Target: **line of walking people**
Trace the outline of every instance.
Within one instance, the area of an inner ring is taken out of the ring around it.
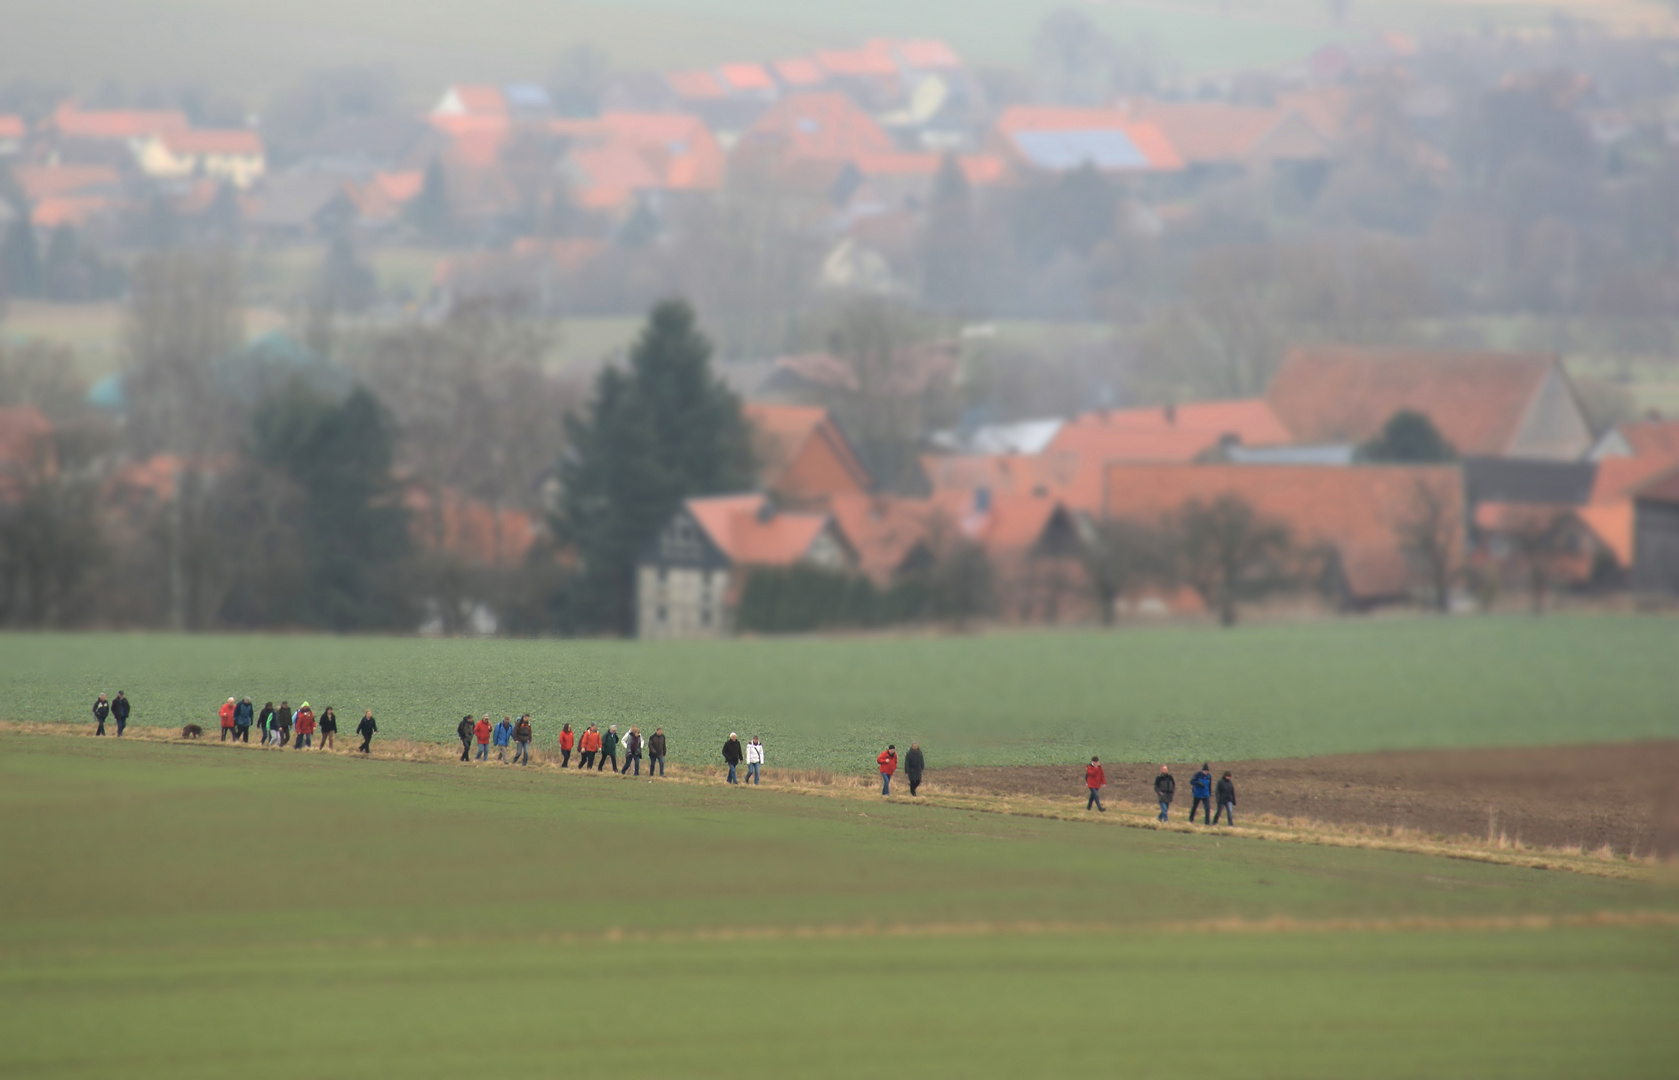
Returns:
[[[282,700],[277,708],[270,700],[257,712],[250,697],[239,698],[229,697],[219,711],[221,741],[249,743],[252,726],[257,728],[260,746],[278,749],[312,749],[317,748],[333,751],[338,730],[338,718],[334,707],[328,704],[318,716],[306,700],[294,711],[287,700]],[[363,742],[356,750],[367,755],[378,726],[369,708],[355,730]]]
[[[1209,764],[1205,763],[1191,778],[1192,807],[1188,820],[1193,824],[1199,811],[1205,824],[1217,824],[1222,817],[1226,824],[1233,826],[1236,794],[1231,772],[1227,771],[1215,784]],[[1175,796],[1176,781],[1168,765],[1162,765],[1153,783],[1153,790],[1160,809],[1158,821],[1168,823],[1171,804]],[[1097,756],[1093,756],[1086,770],[1086,783],[1089,793],[1086,810],[1093,808],[1100,812],[1104,811],[1099,794],[1106,783],[1105,773]]]
[[[573,751],[579,754],[577,769],[603,771],[609,764],[615,774],[640,776],[644,754],[648,761],[648,776],[664,776],[667,751],[667,739],[662,727],[657,727],[652,735],[644,738],[638,726],[633,726],[622,736],[613,724],[603,732],[592,722],[578,733],[569,722],[563,724],[558,736],[561,769],[570,767]],[[508,752],[512,750],[511,764],[529,765],[533,731],[530,713],[524,713],[517,720],[505,715],[499,723],[492,724],[489,713],[475,719],[468,713],[457,726],[457,734],[462,746],[461,761],[489,761],[490,748],[495,747],[497,762],[509,763]],[[620,748],[624,755],[621,767],[619,761]]]

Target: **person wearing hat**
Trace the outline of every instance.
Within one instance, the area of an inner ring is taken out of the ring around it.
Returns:
[[[889,795],[891,778],[895,773],[898,761],[894,745],[889,745],[887,749],[877,756],[877,763],[883,783],[882,794]]]
[[[96,736],[104,736],[106,720],[110,712],[110,707],[105,694],[100,693],[93,705],[92,711],[97,723]]]
[[[743,760],[744,756],[737,733],[731,732],[723,747],[722,753],[728,769],[727,778],[727,784],[737,784],[736,772],[738,764]]]
[[[1087,810],[1093,806],[1100,812],[1105,812],[1100,799],[1100,790],[1105,784],[1105,773],[1098,756],[1093,755],[1086,771],[1086,781],[1089,794],[1087,801]]]
[[[249,733],[253,720],[254,707],[250,697],[245,697],[235,706],[234,717],[235,732],[234,741],[248,743]]]
[[[234,737],[234,714],[236,707],[236,698],[231,696],[220,708],[219,712],[220,728],[220,741],[225,742]]]
[[[1226,825],[1234,826],[1234,809],[1236,797],[1231,772],[1225,771],[1216,788],[1217,808],[1214,815],[1212,823],[1217,824],[1221,814],[1225,817]]]
[[[1159,775],[1155,778],[1154,789],[1160,808],[1159,821],[1164,822],[1169,821],[1169,807],[1175,793],[1175,778],[1170,774],[1168,765],[1162,765]]]
[[[1199,807],[1204,823],[1211,825],[1213,779],[1210,770],[1210,764],[1204,763],[1200,771],[1193,775],[1191,787],[1193,799],[1189,820],[1192,824],[1196,818],[1196,812]]]

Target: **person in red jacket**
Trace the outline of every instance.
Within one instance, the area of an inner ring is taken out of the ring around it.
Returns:
[[[896,771],[898,760],[895,750],[895,745],[889,745],[887,749],[876,757],[883,783],[882,794],[889,795],[891,779]]]
[[[296,730],[295,749],[308,747],[312,748],[315,725],[315,715],[308,702],[304,702],[297,711],[295,718]]]
[[[1087,801],[1087,810],[1093,806],[1100,812],[1105,812],[1100,799],[1100,790],[1105,784],[1105,773],[1099,762],[1099,757],[1093,755],[1086,771],[1086,781],[1089,794]]]
[[[226,741],[233,736],[234,720],[234,714],[236,707],[236,699],[231,696],[219,711],[221,734],[221,741]]]
[[[570,724],[566,723],[562,727],[559,736],[559,748],[562,755],[561,767],[564,768],[568,766],[571,753],[575,745],[575,735]]]
[[[601,749],[601,736],[596,725],[591,723],[580,736],[580,769],[587,770],[594,764],[596,756]]]
[[[488,714],[484,714],[475,726],[474,732],[478,747],[476,759],[487,762],[490,742],[493,730]]]

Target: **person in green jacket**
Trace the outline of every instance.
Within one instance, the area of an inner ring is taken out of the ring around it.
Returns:
[[[615,774],[618,770],[617,751],[621,738],[617,732],[615,725],[609,725],[608,729],[601,737],[601,746],[600,761],[596,771],[602,771],[608,759],[610,758]]]

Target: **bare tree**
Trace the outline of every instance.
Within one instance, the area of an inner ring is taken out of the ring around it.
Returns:
[[[1432,608],[1441,612],[1447,610],[1455,559],[1464,526],[1456,504],[1438,484],[1431,484],[1422,476],[1414,480],[1407,514],[1393,526],[1402,551],[1425,573]]]
[[[1226,494],[1209,503],[1191,499],[1177,514],[1174,529],[1179,568],[1185,581],[1200,595],[1209,610],[1217,610],[1222,626],[1233,626],[1237,620],[1237,602],[1258,597],[1292,583],[1293,577],[1287,564],[1293,548],[1289,527],[1260,516],[1249,503],[1234,494]]]
[[[1098,607],[1103,625],[1112,625],[1115,618],[1115,605],[1120,598],[1147,584],[1165,583],[1173,577],[1173,571],[1165,537],[1158,530],[1143,522],[1133,519],[1119,518],[1095,523],[1092,536],[1081,552],[1087,586]]]
[[[204,252],[179,251],[143,256],[134,272],[125,328],[125,347],[128,370],[124,388],[128,406],[128,433],[136,452],[143,456],[167,450],[197,456],[227,447],[234,435],[236,419],[220,400],[214,382],[213,362],[244,343],[240,269],[236,256],[228,248]]]

